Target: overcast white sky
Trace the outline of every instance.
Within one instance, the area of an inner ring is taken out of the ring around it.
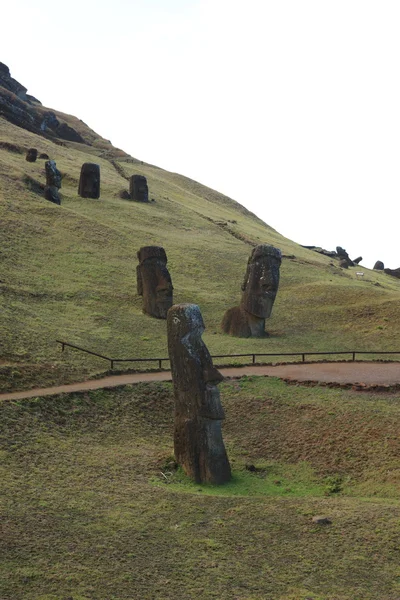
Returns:
[[[239,201],[284,235],[303,245],[319,245],[330,250],[341,244],[353,258],[362,254],[364,266],[371,268],[377,259],[390,268],[400,267],[399,231],[400,163],[400,3],[396,0],[117,0],[52,0],[15,0],[4,8],[0,41],[0,60],[10,67],[11,74],[45,105],[77,116],[104,137],[137,158],[189,176]]]

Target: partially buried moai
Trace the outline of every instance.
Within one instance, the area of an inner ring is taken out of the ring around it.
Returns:
[[[174,389],[175,403],[174,444],[175,459],[189,477],[198,483],[208,482],[215,484],[222,484],[231,480],[231,470],[223,440],[221,427],[224,414],[217,385],[222,381],[223,377],[213,365],[211,357],[201,337],[205,327],[199,307],[194,304],[177,304],[168,311],[167,323],[168,347]]]
[[[81,197],[85,198],[89,198],[98,199],[100,196],[100,165],[93,163],[84,163],[81,168],[81,172],[80,176],[78,192]]]
[[[60,206],[61,202],[59,194],[59,190],[61,187],[61,172],[57,169],[55,160],[48,160],[45,164],[46,177],[45,198],[50,201]]]
[[[31,148],[27,150],[26,157],[26,161],[31,162],[36,162],[38,154],[38,153],[37,149],[33,148]]]
[[[147,180],[145,176],[139,175],[132,175],[130,178],[129,193],[130,191],[130,198],[135,201],[142,202],[149,202],[148,195],[148,189]]]
[[[227,310],[222,320],[222,328],[225,333],[239,337],[263,337],[268,335],[265,331],[265,320],[270,317],[273,305],[278,291],[281,259],[281,251],[271,245],[263,244],[255,247],[248,260],[247,268],[242,288],[242,299],[240,305]]]
[[[137,288],[138,294],[143,296],[143,312],[151,316],[162,319],[166,319],[168,310],[173,305],[173,289],[171,277],[167,267],[167,257],[164,248],[156,246],[141,247],[137,254],[139,260],[139,264],[137,270]]]

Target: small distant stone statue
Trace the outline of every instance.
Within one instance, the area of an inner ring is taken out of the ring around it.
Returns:
[[[353,260],[352,262],[357,265],[363,260],[362,256],[360,256],[354,259]]]
[[[222,328],[225,333],[238,337],[263,337],[268,335],[265,331],[265,320],[270,317],[278,289],[279,283],[281,259],[282,255],[280,250],[270,245],[265,244],[256,246],[250,255],[242,288],[243,293],[241,302],[239,306],[227,310],[222,320]]]
[[[137,288],[138,294],[143,296],[143,312],[151,316],[162,319],[166,319],[168,310],[173,305],[173,288],[170,274],[167,267],[167,257],[164,248],[156,246],[141,247],[138,253],[139,265],[137,271]]]
[[[375,264],[373,268],[375,270],[384,270],[384,264],[383,262],[378,260]]]
[[[223,378],[219,371],[213,366],[212,359],[201,337],[205,327],[199,307],[194,304],[177,304],[168,311],[167,323],[168,345],[175,399],[174,450],[176,460],[188,476],[198,483],[224,484],[231,479],[231,471],[222,436],[221,422],[225,418],[217,386]]]
[[[130,187],[129,185],[130,198],[135,201],[142,202],[149,202],[147,180],[145,176],[139,175],[132,175],[130,178]]]
[[[58,190],[61,188],[61,172],[57,169],[55,160],[48,160],[45,164],[46,177],[45,198],[50,201],[60,206],[61,202]]]
[[[84,163],[81,168],[81,171],[78,192],[81,197],[85,198],[89,198],[98,199],[100,196],[100,165],[93,163]]]
[[[29,148],[26,154],[26,161],[31,162],[36,162],[38,154],[38,153],[37,149],[33,148]]]

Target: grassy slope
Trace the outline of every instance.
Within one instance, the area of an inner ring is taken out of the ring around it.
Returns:
[[[195,302],[200,305],[207,328],[205,339],[212,353],[360,349],[395,350],[399,334],[400,282],[384,274],[366,270],[363,280],[357,280],[354,269],[345,271],[330,265],[330,259],[304,249],[283,237],[235,202],[218,193],[179,175],[130,159],[90,132],[92,147],[70,143],[61,147],[1,120],[0,139],[27,148],[33,146],[55,159],[63,175],[62,207],[53,205],[26,187],[25,176],[44,183],[44,161],[26,163],[24,156],[0,149],[0,216],[3,227],[1,284],[3,308],[1,324],[2,387],[24,388],[40,384],[76,380],[107,368],[101,360],[69,351],[65,361],[54,341],[58,338],[116,357],[166,356],[165,322],[146,317],[141,312],[141,300],[136,294],[136,252],[141,245],[159,244],[166,248],[177,302]],[[251,246],[243,240],[275,244],[289,257],[283,260],[279,295],[267,327],[273,337],[261,340],[244,340],[223,336],[219,328],[224,311],[240,300],[240,286]],[[94,160],[101,165],[102,191],[100,201],[81,199],[76,194],[81,163]],[[154,202],[144,205],[120,199],[117,193],[128,185],[121,173],[127,177],[136,171],[146,175]],[[84,123],[70,117],[70,123],[82,133],[86,131]],[[110,159],[118,160],[118,170],[111,164]]]
[[[397,600],[400,595],[400,569],[399,440],[400,412],[397,396],[289,386],[274,379],[246,378],[220,385],[227,417],[223,432],[235,476],[233,484],[215,489],[189,484],[182,475],[171,470],[173,398],[170,384],[154,384],[1,404],[0,429],[2,468],[1,478],[4,518],[0,587],[0,598],[18,600],[114,600],[167,598],[241,600]],[[313,525],[312,516],[323,514],[333,521],[329,526]],[[253,463],[258,470],[251,474],[244,465]],[[166,472],[168,484],[160,472]]]

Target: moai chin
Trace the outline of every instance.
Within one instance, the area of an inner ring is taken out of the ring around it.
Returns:
[[[80,176],[78,192],[79,196],[85,198],[89,198],[98,199],[100,196],[100,165],[93,163],[84,163],[81,168],[81,172]]]
[[[27,150],[26,157],[26,161],[31,162],[36,162],[38,154],[38,153],[37,149],[33,148],[31,148]]]
[[[147,180],[145,176],[139,175],[132,175],[130,178],[129,193],[130,191],[130,198],[135,201],[142,202],[149,202],[148,195],[148,189]]]
[[[170,274],[167,267],[167,257],[164,248],[156,246],[141,247],[138,253],[139,264],[137,270],[137,288],[138,294],[143,296],[143,312],[151,316],[162,319],[166,319],[168,310],[173,305],[173,288]]]
[[[270,317],[278,289],[280,272],[281,256],[281,251],[271,245],[263,244],[255,247],[248,260],[247,268],[242,288],[242,299],[239,306],[227,310],[222,320],[222,328],[225,333],[239,337],[263,337],[268,335],[265,331],[265,320]]]
[[[219,371],[213,365],[211,357],[201,337],[205,327],[199,307],[194,304],[177,304],[168,311],[167,323],[168,347],[174,389],[175,403],[174,443],[175,459],[189,477],[198,483],[224,484],[231,479],[231,471],[222,436],[221,424],[225,417],[217,386],[223,378]]]
[[[46,177],[45,198],[50,201],[60,206],[61,202],[58,190],[61,188],[61,172],[57,169],[55,160],[48,160],[45,164]]]

